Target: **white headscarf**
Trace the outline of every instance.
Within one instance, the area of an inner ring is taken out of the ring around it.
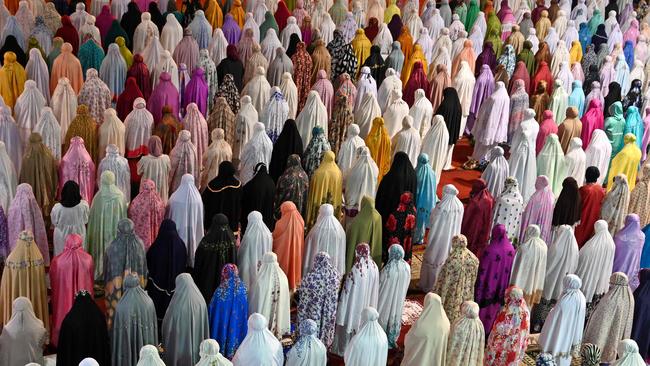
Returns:
[[[271,86],[266,77],[266,70],[262,66],[258,66],[255,74],[242,90],[242,95],[249,95],[251,98],[251,103],[259,114],[263,112],[265,104],[268,102],[271,94]]]
[[[265,106],[259,112],[261,122],[265,125],[267,134],[277,139],[283,129],[285,121],[289,118],[289,106],[287,102],[284,98],[279,87],[275,86],[269,91],[269,97],[265,102]]]
[[[139,53],[141,54],[154,36],[159,38],[159,34],[158,27],[151,20],[151,14],[148,12],[143,12],[141,15],[141,19],[140,23],[136,28],[133,37],[133,53],[135,54]]]
[[[252,104],[250,96],[245,95],[241,99],[241,105],[235,121],[235,146],[233,154],[236,159],[239,160],[244,146],[249,141],[252,136],[255,123],[260,120],[259,115]]]
[[[172,53],[166,50],[161,54],[159,62],[153,70],[153,74],[151,77],[153,88],[158,84],[160,76],[163,72],[168,72],[171,76],[171,81],[178,91],[180,86],[179,77],[179,72],[178,67],[172,56]]]
[[[501,193],[504,188],[504,184],[509,174],[509,166],[507,161],[504,156],[504,150],[499,146],[494,146],[489,153],[489,164],[483,172],[481,178],[485,180],[488,188],[493,197],[497,197],[501,196]]]
[[[402,90],[393,89],[390,93],[390,95],[386,109],[383,115],[385,126],[391,139],[400,131],[404,117],[409,114],[409,108],[407,103],[402,98]]]
[[[106,147],[110,144],[117,146],[121,155],[124,156],[125,150],[125,128],[124,124],[117,116],[116,112],[113,108],[105,109],[104,116],[104,121],[100,126],[98,132],[98,138],[99,160],[103,159],[106,153]]]
[[[442,171],[447,161],[449,151],[448,147],[449,139],[449,133],[443,117],[440,115],[435,115],[433,118],[431,127],[422,140],[421,147],[421,153],[425,153],[429,158],[433,169],[437,178],[441,177]]]
[[[269,28],[266,33],[263,40],[260,44],[263,54],[268,61],[269,66],[276,57],[277,48],[282,47],[282,44],[279,39],[274,28]]]
[[[169,199],[167,218],[171,219],[176,223],[178,234],[185,244],[188,252],[187,258],[189,267],[193,267],[194,261],[194,253],[204,235],[204,229],[203,225],[204,219],[204,211],[201,196],[195,185],[194,177],[190,174],[185,174],[182,178],[179,186]]]
[[[354,111],[358,110],[366,93],[371,93],[377,95],[377,83],[372,76],[371,71],[369,66],[363,66],[360,71],[359,78],[356,85],[357,89],[356,98],[354,106]]]
[[[290,15],[286,20],[286,24],[280,35],[283,48],[287,49],[290,43],[290,39],[292,34],[296,34],[302,42],[302,34],[299,26],[298,26],[296,18]]]
[[[0,140],[0,205],[6,214],[7,213],[12,199],[14,197],[17,185],[17,174],[14,165],[8,155],[4,142]]]
[[[540,301],[542,291],[544,287],[545,275],[547,260],[547,244],[540,238],[541,232],[539,226],[530,224],[526,230],[526,234],[524,242],[519,245],[516,252],[510,277],[510,284],[522,289],[527,305],[531,308]]]
[[[267,328],[268,322],[264,315],[258,313],[254,313],[249,316],[248,323],[248,333],[238,348],[232,361],[234,366],[247,366],[251,365],[268,366],[282,366],[284,362],[283,348],[281,344]]]
[[[46,104],[50,102],[49,74],[48,67],[41,53],[37,48],[34,48],[29,51],[29,60],[26,65],[25,69],[28,79],[33,80],[36,84],[38,89],[46,100]]]
[[[345,351],[344,360],[347,366],[382,365],[386,364],[388,352],[388,344],[386,334],[377,321],[379,314],[373,307],[365,307],[361,313],[360,317],[364,323],[356,334],[350,341],[348,346]]]
[[[139,358],[138,362],[136,366],[165,366],[165,364],[162,360],[159,355],[158,350],[155,346],[151,345],[145,345],[140,349]]]
[[[598,220],[594,225],[594,235],[584,245],[579,252],[579,261],[575,274],[582,279],[582,291],[588,303],[592,302],[595,296],[601,296],[607,292],[609,288],[609,278],[612,271],[615,249],[614,241],[608,230],[607,222],[603,220]]]
[[[464,211],[464,207],[461,201],[457,197],[458,191],[453,185],[449,184],[443,187],[441,199],[434,208],[431,214],[431,221],[427,244],[422,263],[420,279],[418,286],[424,291],[431,291],[436,283],[437,277],[448,256],[451,249],[452,238],[461,233],[461,227]]]
[[[349,210],[355,209],[360,210],[361,199],[366,196],[374,199],[377,187],[378,167],[370,155],[369,149],[365,145],[361,145],[357,150],[356,157],[353,164],[344,174],[344,188],[345,208]]]
[[[152,114],[146,109],[146,102],[143,98],[137,97],[133,103],[133,109],[127,116],[124,121],[125,131],[125,145],[126,151],[132,151],[136,150],[142,146],[148,146],[148,141],[152,134],[152,130],[154,122]]]
[[[424,303],[424,308],[420,316],[406,335],[404,343],[404,357],[402,363],[405,366],[428,365],[446,365],[446,360],[447,342],[450,329],[450,322],[444,310],[440,296],[430,292],[425,296]]]
[[[303,142],[303,146],[307,146],[311,140],[312,134],[312,130],[315,126],[319,126],[323,128],[325,139],[328,135],[328,117],[327,110],[324,104],[323,104],[317,91],[311,90],[308,94],[307,99],[303,108],[298,115],[295,121]]]
[[[84,358],[79,364],[79,366],[100,366],[98,362],[95,359],[91,358]]]
[[[382,22],[379,26],[379,29],[377,34],[371,43],[380,47],[381,51],[381,55],[384,60],[389,55],[392,48],[393,39],[389,29],[388,28],[387,24]]]
[[[302,273],[308,273],[312,268],[313,260],[317,253],[326,252],[330,256],[332,265],[341,276],[345,273],[346,257],[346,236],[343,228],[337,217],[334,216],[334,207],[330,204],[324,204],[320,206],[318,216],[314,225],[309,232],[305,240],[303,267]]]
[[[566,161],[564,158],[564,154],[558,136],[555,134],[550,134],[546,139],[546,141],[542,149],[537,156],[537,172],[538,176],[545,175],[549,180],[551,188],[556,197],[559,195],[562,188],[562,183],[567,176]]]
[[[266,132],[264,124],[257,122],[254,126],[253,133],[249,141],[244,146],[241,153],[239,171],[239,175],[242,186],[248,182],[254,175],[254,169],[258,163],[263,163],[267,166],[269,165],[273,149],[273,145]]]
[[[427,97],[423,89],[416,89],[414,97],[414,102],[409,111],[409,115],[413,118],[413,127],[418,130],[421,137],[424,138],[431,127],[434,113],[432,104]]]
[[[571,356],[573,348],[579,346],[582,340],[586,311],[586,303],[585,298],[580,289],[582,282],[579,277],[573,274],[562,275],[562,284],[557,283],[557,288],[563,288],[562,296],[547,316],[539,338],[539,343],[543,351],[554,356],[558,364],[567,365],[571,363]],[[564,362],[559,361],[564,358]]]
[[[573,177],[577,181],[578,186],[582,186],[584,183],[586,167],[586,155],[582,147],[582,141],[579,137],[575,137],[571,139],[568,151],[565,155],[565,159],[567,168],[567,176]]]
[[[340,146],[337,157],[337,164],[342,172],[346,175],[348,171],[356,162],[359,147],[365,146],[365,141],[359,136],[360,132],[359,126],[353,123],[347,127],[347,135],[345,140]],[[346,179],[345,175],[343,179]]]
[[[630,192],[627,178],[624,174],[620,174],[615,176],[612,183],[613,186],[606,196],[602,203],[600,217],[608,223],[609,232],[614,236],[619,230],[623,228],[628,211],[630,198]]]
[[[161,32],[160,41],[164,49],[172,53],[177,45],[181,40],[183,36],[183,29],[177,19],[175,15],[170,13],[166,17],[166,22]]]
[[[498,224],[502,224],[505,226],[507,234],[511,241],[512,241],[519,237],[520,223],[523,210],[523,197],[520,195],[517,179],[509,175],[504,181],[501,193],[496,197],[494,209],[492,227]]]
[[[556,229],[553,242],[548,249],[545,281],[543,294],[543,298],[547,300],[557,300],[562,293],[562,285],[560,280],[567,274],[574,274],[578,266],[578,255],[579,249],[574,234],[573,227],[566,225],[562,225]]]
[[[645,366],[646,364],[642,357],[639,353],[639,348],[637,344],[634,340],[630,339],[623,339],[618,344],[617,352],[619,358],[610,365],[615,366]]]
[[[509,167],[509,173],[516,178],[519,184],[524,202],[527,202],[535,191],[534,183],[537,177],[536,142],[537,135],[539,131],[539,124],[535,119],[535,113],[533,109],[529,108],[524,111],[524,119],[517,128],[513,136],[508,163]]]
[[[50,107],[43,107],[40,113],[39,120],[33,131],[38,133],[42,136],[43,142],[50,150],[55,158],[60,161],[61,157],[61,148],[62,144],[61,139],[61,129]]]
[[[146,47],[142,53],[143,61],[147,66],[149,70],[155,70],[160,62],[161,62],[162,56],[166,50],[162,44],[157,36],[154,36]]]
[[[43,343],[47,336],[47,333],[42,321],[35,316],[32,304],[28,298],[20,296],[13,300],[11,317],[4,327],[0,339],[0,345],[3,350],[0,356],[0,362],[4,365],[23,365],[31,361],[35,361],[40,364],[44,364],[43,355]]]
[[[282,80],[279,86],[281,92],[288,106],[288,119],[295,119],[297,114],[298,100],[297,91],[297,87],[293,80],[291,73],[285,72],[282,76]]]
[[[54,114],[61,127],[61,132],[62,138],[63,140],[72,121],[76,115],[76,111],[78,106],[77,100],[77,96],[68,79],[66,78],[60,78],[52,96],[50,105],[53,107]]]
[[[476,142],[473,157],[476,160],[481,161],[488,153],[487,149],[493,145],[507,140],[507,131],[509,120],[509,114],[510,106],[508,93],[503,82],[497,81],[494,92],[484,101],[479,110],[476,121],[471,132],[475,136]],[[461,106],[464,105],[461,98]],[[462,65],[460,70],[459,75],[462,71]]]
[[[260,313],[265,318],[271,319],[271,328],[269,334],[272,338],[277,339],[290,332],[290,297],[288,283],[288,279],[278,264],[276,254],[272,252],[266,252],[262,258],[262,261],[257,274],[257,279],[250,289],[249,296],[249,313]],[[235,365],[238,364],[236,360],[245,356],[239,352],[244,349],[245,339],[240,346],[233,360]],[[240,365],[245,366],[260,363],[241,363]],[[249,332],[246,338],[252,333],[249,325]],[[264,329],[268,325],[264,321]],[[283,351],[280,346],[280,353]],[[268,354],[263,357],[268,357]]]
[[[483,365],[484,350],[485,344],[485,332],[484,327],[479,317],[479,308],[478,304],[472,301],[465,301],[461,306],[461,315],[452,325],[448,341],[446,366],[476,366]]]
[[[18,128],[11,114],[10,108],[5,106],[0,106],[0,141],[4,141],[7,153],[16,169],[18,173],[20,171],[23,155],[23,147]]]
[[[112,143],[105,147],[105,153],[106,155],[100,162],[97,169],[97,187],[100,187],[101,183],[101,174],[105,171],[111,171],[115,177],[115,183],[116,185],[124,195],[127,204],[131,199],[130,168],[127,160],[120,152],[118,147]]]
[[[462,111],[463,119],[465,122],[468,115],[471,104],[474,86],[476,80],[474,74],[471,70],[468,63],[465,61],[461,61],[459,69],[453,81],[453,86],[457,91]],[[461,125],[461,134],[464,129],[464,121]]]
[[[374,94],[370,93],[366,93],[362,101],[360,108],[355,112],[354,117],[355,124],[360,128],[359,136],[362,138],[366,138],[371,129],[373,120],[378,117],[381,117],[381,109],[378,103],[377,98]],[[382,86],[386,83],[384,82]],[[341,150],[343,147],[341,145]]]
[[[253,40],[257,43],[261,42],[260,35],[260,31],[259,26],[255,20],[254,15],[250,12],[246,12],[245,22],[243,26],[242,33],[243,35],[246,31],[246,29],[251,29],[253,32]]]
[[[287,366],[326,366],[327,362],[327,350],[325,346],[318,337],[318,327],[315,321],[311,319],[305,319],[300,322],[299,327],[299,337],[292,348],[287,355]]]
[[[382,113],[384,113],[388,107],[390,95],[393,90],[402,90],[402,82],[399,76],[395,70],[391,68],[388,68],[385,73],[385,77],[383,81],[379,87],[376,98]]]
[[[609,165],[612,152],[612,146],[606,134],[603,130],[597,129],[592,132],[592,137],[585,151],[586,159],[586,166],[596,166],[601,173],[596,182],[598,184],[602,184],[605,180]]]
[[[392,156],[401,151],[407,154],[412,164],[413,168],[415,168],[417,164],[417,160],[420,152],[420,136],[419,131],[412,126],[413,122],[413,118],[407,114],[402,118],[402,128],[392,139]]]
[[[209,46],[209,54],[215,65],[219,65],[222,60],[226,58],[227,54],[226,50],[228,43],[223,32],[221,28],[215,28],[213,32],[212,39]],[[173,53],[173,50],[168,52]]]
[[[24,84],[24,89],[20,96],[17,98],[14,109],[15,120],[18,125],[23,146],[28,146],[29,136],[36,125],[38,121],[42,108],[46,106],[46,100],[38,89],[36,82],[32,80],[27,80]]]
[[[245,284],[247,289],[252,289],[256,282],[257,278],[257,271],[261,264],[264,254],[271,251],[273,242],[272,234],[263,221],[261,213],[257,211],[253,211],[248,214],[247,218],[248,222],[246,230],[242,238],[238,251],[237,261],[240,277]]]
[[[404,248],[399,244],[392,244],[388,250],[388,262],[385,264],[380,273],[379,290],[379,300],[377,309],[379,313],[379,323],[388,336],[388,341],[389,347],[393,348],[397,347],[397,338],[400,333],[404,303],[411,279],[411,267],[404,259]]]

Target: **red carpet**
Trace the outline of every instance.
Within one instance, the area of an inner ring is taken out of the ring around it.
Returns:
[[[464,137],[455,146],[452,159],[453,170],[443,171],[442,176],[438,185],[438,196],[440,199],[442,192],[442,188],[447,184],[453,184],[459,191],[458,198],[462,201],[466,201],[469,197],[472,181],[480,177],[481,173],[475,170],[466,170],[462,169],[462,165],[466,162],[468,157],[472,154],[473,149],[468,138]]]

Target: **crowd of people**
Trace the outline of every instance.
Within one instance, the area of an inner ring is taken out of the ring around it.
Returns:
[[[5,0],[0,11],[0,366],[49,365],[82,366],[297,365],[380,365],[513,366],[532,362],[542,366],[594,365],[643,366],[650,361],[650,235],[650,165],[646,163],[650,133],[650,4],[643,0],[499,0],[157,0]],[[472,153],[459,164],[457,145]]]

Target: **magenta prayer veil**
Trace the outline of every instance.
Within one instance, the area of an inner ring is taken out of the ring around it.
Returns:
[[[183,102],[183,110],[185,110],[190,103],[195,103],[203,116],[206,116],[208,103],[208,93],[209,89],[204,76],[204,70],[198,66],[192,73],[192,77],[185,88]]]
[[[68,150],[61,160],[59,167],[59,179],[58,196],[60,197],[63,186],[67,181],[71,180],[75,182],[79,185],[80,193],[83,199],[87,201],[90,206],[95,190],[95,181],[96,167],[85,147],[84,140],[80,137],[76,136],[71,139]]]
[[[157,123],[161,120],[163,107],[167,106],[171,107],[173,115],[178,117],[179,107],[179,92],[173,84],[171,80],[171,74],[164,72],[160,75],[159,82],[153,90],[151,95],[147,103],[147,109],[150,111],[154,118],[154,122]]]

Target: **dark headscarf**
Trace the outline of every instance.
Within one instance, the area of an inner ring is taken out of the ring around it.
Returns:
[[[110,27],[107,32],[104,38],[103,43],[104,49],[106,52],[111,43],[115,43],[116,38],[120,36],[124,38],[126,47],[131,48],[131,44],[129,36],[118,20],[113,20]]]
[[[367,38],[372,42],[378,34],[379,30],[379,22],[377,18],[373,17],[372,16],[369,20],[368,25],[365,27],[364,32]]]
[[[258,163],[254,170],[256,175],[242,188],[242,206],[241,219],[242,231],[245,231],[247,224],[247,218],[249,213],[253,211],[261,212],[264,222],[271,231],[273,231],[275,221],[274,216],[275,183],[268,173],[264,163]]]
[[[608,40],[608,38],[604,24],[599,24],[601,25],[598,25],[596,33],[592,36],[592,40],[591,41],[593,46],[595,50],[600,50],[600,45],[603,44],[607,44]]]
[[[403,25],[403,23],[400,16],[396,14],[394,15],[393,15],[390,21],[387,26],[392,36],[392,40],[397,40],[399,37],[401,33]]]
[[[208,231],[201,241],[195,252],[195,259],[194,268],[192,273],[194,281],[201,292],[207,304],[209,303],[215,290],[220,283],[222,270],[225,264],[232,263],[237,264],[237,250],[235,242],[235,237],[229,226],[228,218],[222,214],[217,214],[211,218],[211,224]]]
[[[386,222],[392,212],[396,209],[403,192],[417,192],[417,177],[411,161],[406,153],[400,151],[395,154],[392,164],[389,170],[382,179],[377,190],[375,207],[382,217],[382,226],[384,233],[383,237],[387,238],[386,227]],[[383,252],[385,257],[387,257],[388,243],[384,242]],[[413,197],[414,202],[417,197]]]
[[[634,292],[634,313],[632,329],[630,338],[636,341],[639,347],[639,353],[645,360],[650,354],[650,333],[648,329],[650,326],[650,269],[646,268],[639,271],[639,280],[640,284]]]
[[[161,31],[162,33],[162,28],[163,28],[166,22],[166,21],[161,12],[156,2],[150,2],[148,6],[148,12],[149,12],[151,16],[151,20],[157,27],[160,33]]]
[[[75,181],[69,180],[64,185],[61,192],[61,202],[60,200],[61,205],[65,207],[70,208],[74,207],[78,205],[82,199],[79,186]]]
[[[643,99],[642,82],[638,79],[634,79],[631,84],[630,89],[628,93],[625,97],[623,104],[623,108],[626,112],[630,106],[636,106],[641,112],[643,105]]]
[[[230,223],[230,229],[237,232],[241,213],[241,191],[242,193],[241,183],[235,176],[236,169],[231,161],[224,161],[219,165],[219,169],[217,177],[210,181],[202,194],[202,199],[204,206],[204,227],[208,227],[213,216],[219,213],[224,214],[228,219]]]
[[[595,166],[591,166],[586,169],[585,178],[585,183],[587,184],[591,183],[595,183],[600,176],[600,172],[598,168]]]
[[[449,145],[454,145],[457,141],[460,133],[460,129],[462,113],[462,109],[456,89],[452,87],[448,87],[443,90],[443,98],[441,104],[435,112],[435,114],[441,115],[444,119],[449,133]]]
[[[381,49],[378,45],[373,45],[370,50],[370,55],[366,59],[362,66],[366,66],[370,68],[371,75],[375,79],[377,86],[381,85],[385,77],[384,60],[381,54]]]
[[[292,201],[296,206],[303,217],[305,216],[307,197],[309,188],[309,179],[301,164],[301,157],[296,154],[288,156],[285,170],[276,183],[275,212],[275,218],[278,219],[281,217],[280,207],[283,202],[288,201]]]
[[[76,296],[72,307],[61,323],[58,345],[57,346],[57,364],[66,365],[78,365],[84,358],[91,357],[97,361],[100,365],[110,365],[110,359],[109,340],[105,314],[99,308],[89,292],[82,290]]]
[[[153,301],[156,309],[157,317],[160,321],[164,318],[166,311],[175,289],[176,277],[181,273],[185,272],[187,260],[187,250],[183,241],[178,234],[175,222],[169,219],[164,219],[161,223],[157,236],[146,254],[146,258],[148,271],[148,279],[146,290]]]
[[[0,49],[0,64],[3,64],[4,60],[4,56],[6,52],[12,52],[16,54],[16,61],[25,68],[27,61],[27,56],[18,43],[16,39],[13,35],[8,35],[5,40],[4,44]]]
[[[326,46],[331,56],[332,71],[331,80],[337,80],[339,76],[345,73],[352,75],[356,74],[357,59],[350,44],[346,42],[343,36],[339,30],[335,30],[333,34],[333,40]]]
[[[116,106],[116,110],[118,117],[121,121],[124,121],[128,115],[133,109],[133,105],[134,101],[138,98],[145,98],[140,90],[136,80],[134,77],[128,77],[126,81],[124,90],[118,97]],[[135,55],[139,57],[139,54]]]
[[[131,1],[127,7],[127,12],[123,14],[120,23],[121,26],[128,36],[129,41],[133,39],[133,38],[136,27],[140,24],[141,20],[141,13],[136,2]]]
[[[562,184],[562,188],[554,209],[552,221],[553,226],[567,225],[572,226],[580,220],[582,207],[578,184],[573,177],[567,177]]]
[[[497,59],[493,47],[492,42],[485,42],[482,52],[478,55],[476,60],[475,67],[475,77],[478,77],[481,69],[483,65],[488,65],[492,71],[495,69]]]
[[[480,258],[485,247],[487,246],[490,232],[489,228],[492,224],[494,199],[487,188],[486,180],[480,179],[472,181],[472,187],[468,204],[465,208],[461,229],[461,233],[466,236],[468,244],[468,249],[472,251],[476,256]]]
[[[138,85],[138,88],[141,92],[145,100],[148,100],[152,92],[151,85],[150,72],[147,66],[144,62],[142,55],[136,53],[133,57],[133,62],[127,73],[127,78],[133,77]]]
[[[61,26],[55,33],[54,37],[60,37],[66,42],[70,43],[73,48],[73,54],[77,54],[79,48],[80,42],[79,36],[78,32],[74,26],[69,16],[62,16],[61,19]]]
[[[621,95],[621,85],[614,81],[609,84],[609,89],[607,94],[604,99],[604,118],[611,116],[609,110],[611,105],[612,105],[616,102],[620,102],[622,98]]]
[[[294,120],[293,119],[289,119],[284,123],[283,128],[274,145],[270,162],[269,170],[269,174],[276,183],[284,171],[286,167],[288,157],[293,154],[296,154],[301,157],[303,153],[303,146],[301,137]]]
[[[585,81],[583,84],[583,91],[585,95],[588,95],[591,91],[593,87],[593,82],[599,82],[600,80],[599,73],[599,69],[597,64],[593,64],[591,65],[590,65],[586,75],[585,76]]]
[[[221,85],[226,74],[232,74],[236,87],[240,93],[243,87],[243,83],[244,67],[242,61],[240,60],[236,45],[228,45],[226,51],[228,56],[222,60],[217,67],[218,84]]]
[[[290,37],[289,44],[286,51],[286,55],[290,58],[297,52],[297,47],[301,40],[297,33],[293,33]]]

